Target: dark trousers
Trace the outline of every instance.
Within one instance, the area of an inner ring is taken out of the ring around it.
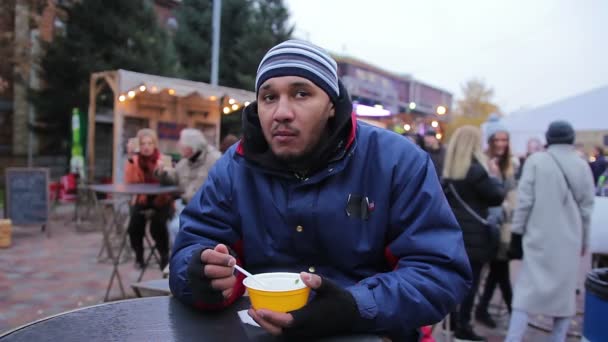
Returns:
[[[169,218],[170,211],[170,207],[154,208],[147,206],[136,205],[131,208],[131,213],[128,230],[131,246],[135,253],[137,262],[142,264],[144,260],[143,255],[144,250],[143,243],[145,232],[146,218],[142,211],[149,209],[154,209],[153,213],[150,219],[150,233],[155,242],[156,248],[161,256],[161,262],[168,260],[169,240],[167,228],[167,222]]]
[[[478,311],[483,312],[487,312],[489,304],[492,298],[497,284],[500,288],[503,299],[507,306],[509,312],[511,312],[512,290],[510,279],[509,261],[495,260],[490,263],[490,270],[486,280],[483,293],[477,308]]]
[[[481,273],[484,263],[475,261],[470,261],[472,271],[473,281],[471,288],[469,292],[460,306],[459,311],[457,315],[457,327],[462,329],[470,324],[471,320],[472,314],[475,298],[479,285]]]

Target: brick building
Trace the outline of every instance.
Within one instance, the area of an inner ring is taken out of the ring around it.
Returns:
[[[64,156],[43,156],[47,153],[43,139],[39,138],[37,134],[31,131],[29,127],[36,126],[34,106],[28,102],[28,88],[37,88],[41,81],[37,72],[36,63],[42,52],[40,46],[41,41],[52,43],[53,38],[65,29],[66,13],[65,9],[78,0],[0,0],[0,165],[23,166],[28,165],[28,152],[37,157],[31,159],[32,165],[51,166],[54,175],[62,173],[67,162]],[[154,0],[154,8],[160,24],[172,31],[178,27],[174,15],[174,10],[182,0]]]
[[[398,125],[407,131],[411,130],[421,134],[431,127],[437,130],[441,130],[442,123],[450,119],[453,95],[449,92],[416,79],[412,76],[394,73],[354,58],[339,56],[334,56],[338,63],[339,74],[355,103],[355,111],[362,119],[374,121],[381,126],[386,127]]]

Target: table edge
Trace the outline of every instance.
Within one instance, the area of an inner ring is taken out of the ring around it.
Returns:
[[[87,186],[87,190],[97,193],[115,194],[130,195],[136,195],[140,193],[134,192],[115,191],[107,190],[97,190],[93,188],[93,186],[100,185],[110,185],[108,184],[92,184]],[[180,193],[182,192],[177,185],[171,185],[169,186],[163,186],[161,187],[167,188],[171,188],[171,190],[167,189],[161,192],[158,192],[158,194],[165,194]],[[126,185],[135,185],[140,184],[138,183],[136,184],[123,184]]]
[[[171,298],[167,296],[153,296],[155,297],[139,298],[134,298],[102,303],[84,307],[74,309],[51,315],[47,316],[25,324],[19,326],[0,334],[0,339],[4,338],[19,331],[39,323],[61,316],[69,314],[76,312],[98,307],[113,305],[119,303],[134,301],[138,301],[154,299],[159,298]]]

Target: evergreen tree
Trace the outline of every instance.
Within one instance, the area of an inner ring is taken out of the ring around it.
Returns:
[[[177,75],[178,63],[173,44],[167,32],[158,25],[155,13],[150,2],[146,0],[82,0],[66,8],[68,16],[65,35],[56,37],[52,43],[45,47],[46,52],[41,61],[41,73],[45,86],[41,91],[34,92],[33,101],[37,108],[38,122],[46,123],[51,135],[63,140],[69,138],[69,120],[73,107],[78,107],[85,111],[88,105],[89,93],[89,80],[91,72],[119,69],[169,76]],[[107,97],[106,102],[111,103],[112,99]]]
[[[288,12],[282,0],[222,0],[221,23],[219,85],[235,87],[250,90],[254,88],[255,76],[258,64],[267,50],[276,44],[290,38],[293,29],[288,23]],[[175,44],[185,78],[205,82],[210,82],[211,49],[212,45],[212,0],[184,0],[177,13],[179,27],[176,34]]]

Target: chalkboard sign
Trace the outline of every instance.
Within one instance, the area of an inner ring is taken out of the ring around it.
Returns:
[[[11,219],[14,225],[46,225],[49,214],[49,168],[8,168],[5,170],[6,178],[6,213],[8,218]]]

